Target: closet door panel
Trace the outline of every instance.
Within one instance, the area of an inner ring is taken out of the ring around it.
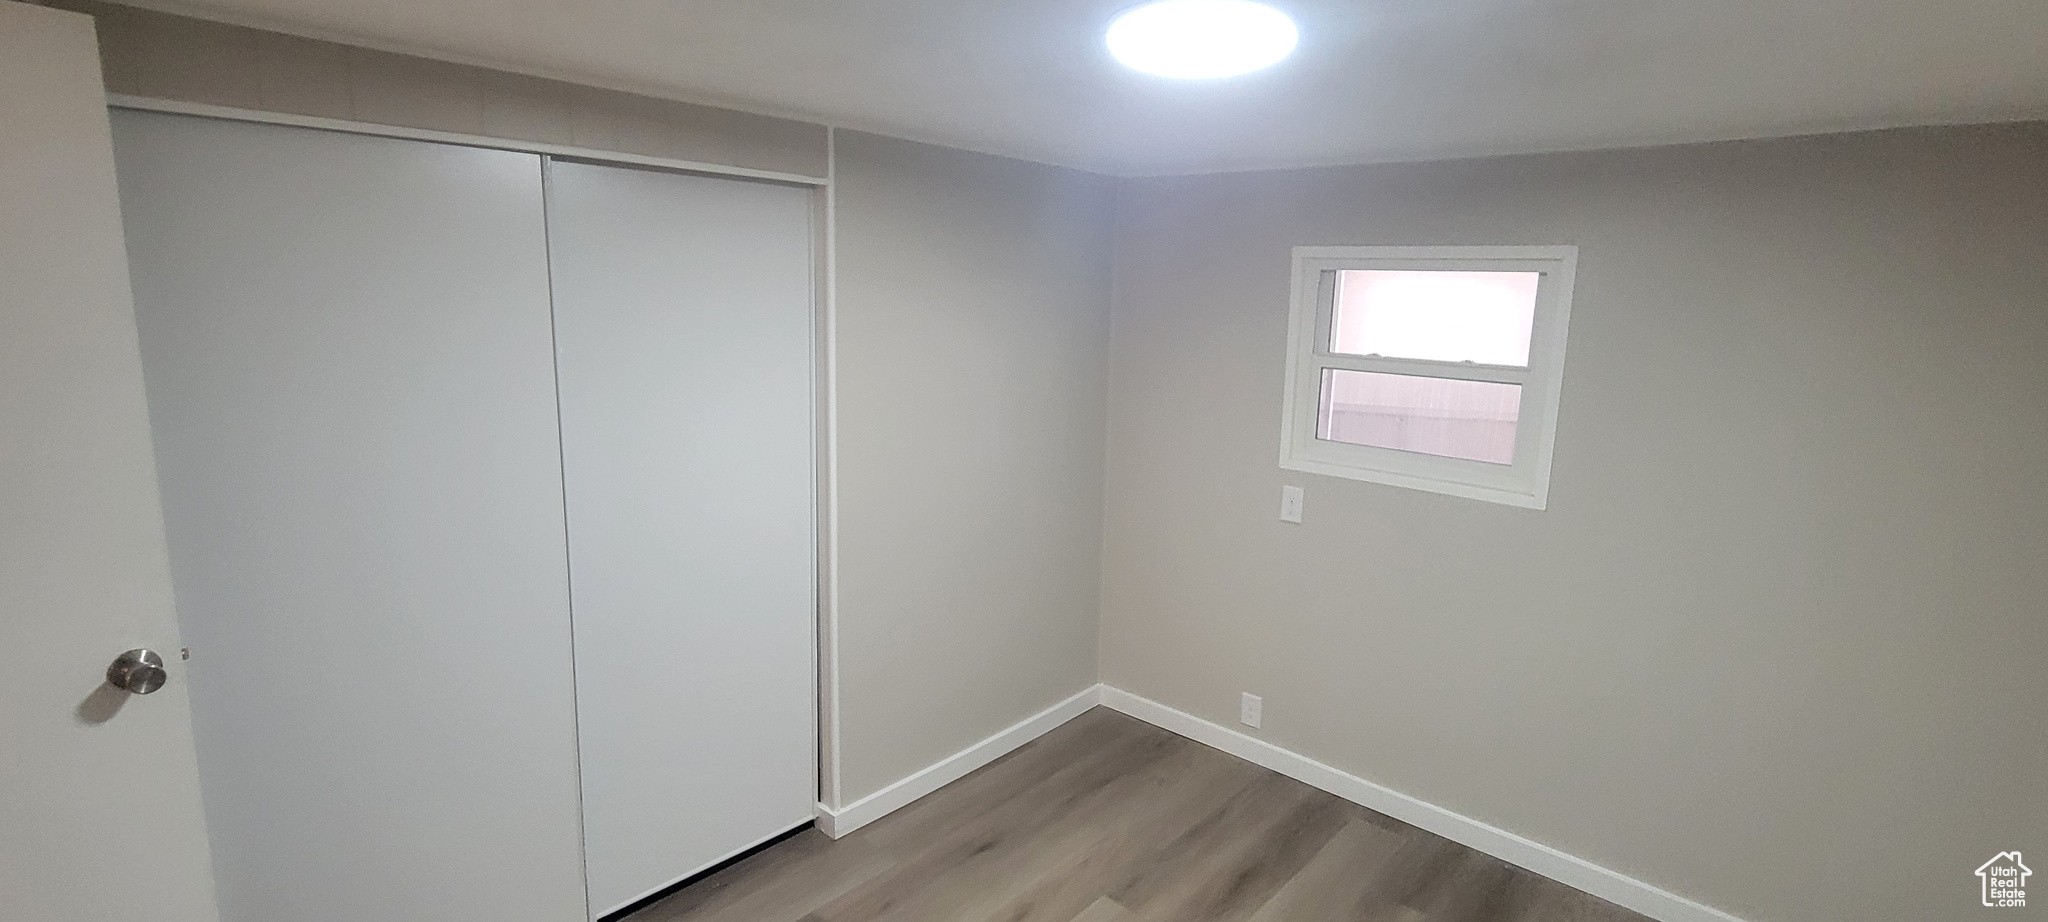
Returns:
[[[584,914],[571,652],[540,161],[531,155],[123,110],[114,119],[120,183],[180,622],[188,642],[202,780],[224,922],[559,921]]]
[[[571,564],[588,871],[593,913],[607,913],[812,817],[816,796],[813,659],[812,268],[809,189],[567,162],[550,162],[548,203]]]

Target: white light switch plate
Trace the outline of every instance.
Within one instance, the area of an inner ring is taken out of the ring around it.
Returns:
[[[1242,693],[1241,698],[1241,710],[1240,719],[1242,723],[1253,728],[1259,728],[1262,718],[1262,697],[1248,693]]]
[[[1302,522],[1304,499],[1304,493],[1303,488],[1296,486],[1283,486],[1281,495],[1280,516],[1281,521],[1298,524]]]

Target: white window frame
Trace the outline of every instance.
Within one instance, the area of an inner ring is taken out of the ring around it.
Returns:
[[[1292,250],[1292,287],[1280,466],[1285,469],[1397,486],[1539,510],[1546,508],[1577,253],[1575,246],[1300,246]],[[1540,272],[1528,368],[1337,354],[1328,348],[1335,287],[1324,282],[1341,269]],[[1316,437],[1324,370],[1331,369],[1517,384],[1523,387],[1512,463],[1506,465],[1324,440]]]

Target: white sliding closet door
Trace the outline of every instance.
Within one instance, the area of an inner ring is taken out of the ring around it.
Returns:
[[[593,916],[606,914],[813,817],[816,790],[813,659],[812,267],[809,189],[553,160],[549,165],[548,211],[573,598],[587,867]]]
[[[224,922],[563,922],[587,911],[580,864],[572,670],[540,159],[531,155],[168,115],[116,111],[114,124],[121,192],[180,621],[187,639],[202,781]]]

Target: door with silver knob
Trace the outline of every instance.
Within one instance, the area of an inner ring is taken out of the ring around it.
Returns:
[[[144,702],[110,686],[105,671],[113,654],[133,646],[175,651],[182,643],[176,623],[119,211],[105,97],[91,18],[42,6],[0,2],[0,160],[0,356],[0,687],[0,919],[47,922],[142,918],[157,922],[218,922],[184,672],[179,668]]]
[[[138,695],[146,695],[156,691],[163,686],[167,678],[164,662],[160,655],[146,648],[139,648],[123,653],[112,662],[106,673],[107,682],[114,687]]]

